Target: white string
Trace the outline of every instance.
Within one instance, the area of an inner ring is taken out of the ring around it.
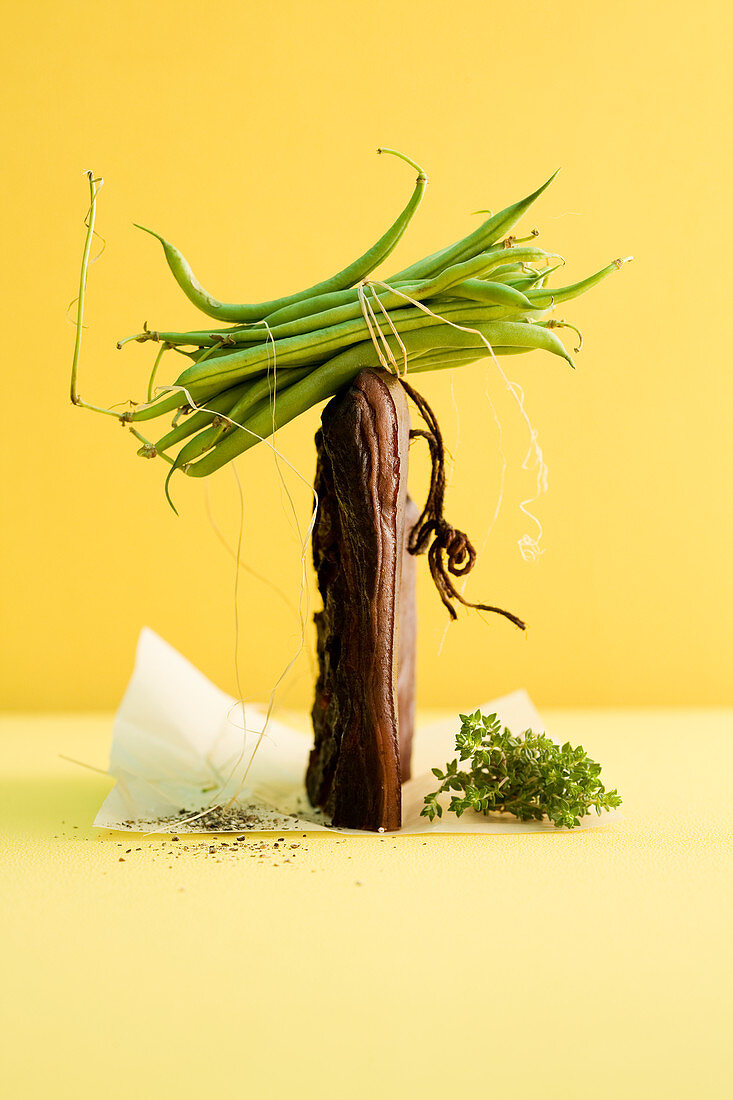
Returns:
[[[495,406],[490,395],[490,375],[487,367],[485,374],[485,395],[498,431],[498,439],[497,446],[501,460],[501,472],[499,482],[499,488],[495,508],[478,553],[478,557],[480,560],[485,551],[494,527],[498,519],[504,498],[506,477],[508,466],[508,461],[503,445],[503,428]],[[441,655],[449,629],[455,620],[449,619],[445,626],[438,646],[437,655]],[[460,590],[461,596],[464,596],[468,581],[468,575],[462,579]]]
[[[371,290],[372,294],[389,326],[395,339],[401,348],[403,360],[403,376],[406,377],[408,370],[408,358],[406,348],[395,326],[389,313],[385,308],[382,302],[372,284],[367,284]],[[378,331],[388,352],[396,373],[399,377],[399,371],[387,339],[383,333],[380,326],[377,324]]]
[[[510,384],[531,434],[530,444],[521,469],[530,470],[536,463],[537,469],[536,491],[535,496],[521,502],[519,508],[530,521],[535,523],[538,531],[537,538],[533,539],[527,532],[517,541],[523,560],[534,563],[545,550],[539,545],[543,535],[542,523],[527,506],[532,504],[543,494],[547,492],[548,484],[548,470],[543,457],[543,453],[537,439],[537,432],[533,429],[524,407],[524,391],[518,383],[512,382]]]
[[[219,417],[234,427],[244,431],[267,445],[278,458],[305,484],[313,498],[313,506],[309,523],[301,549],[301,578],[298,611],[300,622],[300,637],[296,651],[277,679],[269,695],[264,724],[260,731],[248,730],[245,720],[242,728],[244,734],[242,748],[220,789],[200,812],[178,820],[178,825],[188,825],[202,818],[214,810],[224,807],[223,794],[244,759],[248,733],[256,733],[257,739],[236,791],[226,804],[230,805],[237,800],[245,784],[257,752],[267,733],[277,690],[298,659],[305,645],[306,615],[303,606],[304,595],[307,601],[306,563],[310,539],[316,520],[318,504],[318,496],[314,487],[308,480],[267,437],[263,437],[250,428],[233,420],[230,416],[197,403],[186,387],[178,385],[158,388],[158,396],[168,393],[178,392],[183,394],[192,411],[203,411]],[[234,704],[229,713],[241,704],[244,718],[244,700],[240,697],[239,701]]]
[[[216,537],[231,557],[236,561],[236,551],[229,543],[217,521],[214,514],[208,483],[205,481],[203,486],[205,507],[207,519]],[[268,587],[280,597],[289,610],[297,614],[296,607],[284,591],[268,577],[252,567],[249,563],[240,560],[238,564],[239,568],[244,570],[257,580]]]
[[[397,365],[388,343],[380,327],[373,309],[366,298],[365,289],[368,285],[365,281],[357,289],[357,294],[362,312],[368,331],[382,368],[390,372],[399,375]],[[380,341],[384,348],[383,352]]]

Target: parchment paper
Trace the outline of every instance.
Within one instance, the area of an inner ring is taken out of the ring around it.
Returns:
[[[245,781],[245,770],[265,721],[263,707],[246,704],[244,724],[241,705],[210,682],[201,672],[148,627],[139,637],[133,674],[114,719],[109,772],[117,781],[94,819],[97,827],[134,832],[208,832],[281,831],[358,833],[348,829],[335,829],[321,813],[310,806],[304,788],[304,776],[311,744],[311,736],[271,717]],[[460,818],[450,814],[431,822],[420,816],[424,796],[438,785],[430,767],[442,767],[455,756],[456,717],[417,728],[413,753],[413,778],[403,786],[403,834],[555,832],[556,828],[548,822],[522,823],[507,815],[488,817],[468,812]],[[524,689],[482,704],[483,712],[495,712],[513,732],[544,730],[544,723]],[[581,827],[610,823],[620,814],[592,814]],[[229,809],[221,817],[207,808],[228,805]]]

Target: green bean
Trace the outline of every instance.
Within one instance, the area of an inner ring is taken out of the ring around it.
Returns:
[[[455,350],[437,348],[432,352],[415,360],[410,366],[409,375],[437,370],[450,369],[459,366],[472,364],[486,358],[488,354],[487,349],[482,345],[478,347]],[[503,345],[492,346],[493,355],[500,356],[523,354],[527,354],[536,349],[525,347],[518,347]]]
[[[210,425],[199,432],[183,446],[176,456],[174,467],[180,469],[202,456],[206,451],[210,450],[221,436],[220,425]],[[224,430],[228,430],[228,424]]]
[[[558,288],[540,288],[527,291],[527,296],[535,306],[540,302],[546,307],[576,298],[587,290],[599,283],[630,260],[631,256],[613,261],[613,262],[584,280],[566,287]]]
[[[540,277],[538,273],[531,274],[526,270],[513,273],[507,273],[504,278],[505,285],[518,289],[522,289],[524,285],[528,283],[532,284],[536,283],[536,280]]]
[[[476,348],[457,349],[453,350],[436,348],[432,351],[410,361],[408,373],[408,379],[412,374],[430,371],[437,369],[449,369],[456,366],[471,364],[485,357],[487,353],[485,347],[480,350]]]
[[[447,247],[434,254],[403,269],[385,281],[390,282],[400,279],[420,279],[429,277],[448,265],[465,260],[491,246],[508,233],[527,210],[555,179],[558,169],[546,182],[530,195],[506,208],[483,223],[480,227],[457,243]]]
[[[358,287],[350,287],[343,290],[314,296],[278,310],[264,318],[270,326],[276,326],[329,310],[353,303],[358,301]],[[420,285],[421,281],[411,280],[404,280],[395,285],[403,287]]]
[[[466,325],[492,322],[501,320],[510,321],[524,321],[541,313],[536,307],[520,309],[515,305],[503,305],[472,302],[465,298],[455,298],[446,296],[430,300],[426,304],[437,317],[456,323]]]
[[[232,347],[272,347],[272,340],[307,334],[332,325],[344,320],[354,319],[362,316],[361,307],[357,299],[353,304],[339,307],[270,329],[259,329],[256,337],[250,334],[252,330],[228,344],[221,343],[221,355],[229,355]],[[214,346],[218,339],[204,330],[186,333],[174,332],[161,332],[159,337],[169,343],[179,342],[202,348]],[[391,304],[392,308],[407,304],[404,299],[395,296]]]
[[[125,422],[138,422],[153,419],[170,412],[174,412],[179,408],[187,404],[189,398],[183,393],[179,391],[165,393],[151,403],[146,403],[136,406],[131,412],[124,414]]]
[[[274,381],[269,379],[272,389],[267,395],[251,401],[242,400],[226,413],[229,422],[222,425],[213,424],[201,431],[185,446],[181,449],[173,462],[165,482],[165,494],[173,510],[178,514],[170,495],[169,486],[173,474],[178,468],[186,472],[191,464],[202,455],[209,451],[228,433],[237,430],[235,426],[241,423],[244,416],[254,417],[273,407],[272,402],[273,394],[272,390],[276,389],[278,396],[289,386],[294,384],[292,376],[302,377],[302,372],[291,372],[290,375],[277,377],[275,388]],[[250,392],[247,396],[256,398],[258,396]]]
[[[220,413],[229,413],[239,397],[251,388],[252,383],[245,383],[224,391],[213,398],[207,403],[210,411],[201,410],[193,412],[158,440],[155,444],[155,448],[160,454],[208,425]]]
[[[197,347],[219,347],[224,350],[234,345],[263,342],[268,339],[268,328],[253,325],[235,329],[223,330],[212,330],[208,329],[187,331],[151,331],[147,338],[159,341],[177,348],[188,346]],[[222,332],[226,332],[230,335],[222,336]],[[137,342],[145,342],[141,338]]]
[[[438,334],[435,330],[424,330],[412,334],[403,342],[425,347],[441,349],[448,348],[472,348],[483,349],[483,354],[489,354],[482,337],[486,339],[494,350],[498,347],[515,347],[530,350],[544,350],[561,357],[573,368],[574,364],[561,341],[549,330],[532,322],[500,321],[480,321],[472,326],[465,324],[464,328],[456,328],[448,326]],[[465,331],[472,328],[476,331]]]
[[[532,309],[533,305],[525,295],[509,285],[477,279],[469,279],[450,288],[450,294],[455,297],[463,298],[478,302],[510,306],[523,311]]]
[[[503,267],[502,259],[506,259],[507,255],[513,256],[513,266],[531,263],[548,262],[554,259],[561,260],[561,265],[565,263],[563,257],[556,253],[548,252],[533,246],[512,246],[489,250],[480,254],[492,261],[486,265],[486,274],[491,273],[492,280],[502,281],[513,276],[506,274],[499,280],[495,280],[495,272]],[[471,261],[463,261],[467,264]]]
[[[126,344],[133,342],[143,343],[151,341],[175,344],[187,344],[185,337],[196,334],[187,332],[162,333],[145,327],[143,331],[119,340],[116,345],[118,350],[122,349]],[[240,325],[217,329],[211,328],[206,330],[206,335],[213,339],[219,337],[221,342],[225,342],[232,333],[244,333],[252,326],[246,325]],[[168,334],[175,338],[170,341],[165,340]],[[267,330],[259,329],[258,333]]]
[[[527,274],[522,278],[511,277],[509,280],[510,285],[526,294],[527,290],[532,289],[540,288],[544,286],[548,278],[557,270],[565,264],[561,263],[539,272],[529,269],[533,274]]]
[[[273,393],[279,394],[312,371],[311,366],[284,372],[270,372],[263,378],[246,387],[245,391],[227,413],[227,419],[218,424],[212,426],[205,438],[205,449],[210,449],[226,434],[231,431],[246,418],[252,415],[266,402],[271,400]],[[187,462],[198,456],[192,452],[181,460]]]
[[[514,270],[506,270],[496,269],[490,273],[493,281],[499,281],[524,292],[529,287],[537,285],[539,281],[548,277],[555,271],[564,266],[565,262],[561,256],[559,263],[538,271],[527,262],[520,265],[512,265]]]
[[[495,268],[492,272],[492,279],[496,281],[504,281],[507,276],[523,275],[524,271],[524,265],[520,263],[507,263]]]
[[[209,316],[222,320],[254,322],[283,307],[326,292],[340,290],[351,286],[366,276],[393,251],[419,206],[427,184],[427,176],[417,164],[405,155],[390,149],[377,150],[395,156],[419,171],[413,193],[408,203],[392,225],[375,244],[356,260],[333,276],[302,291],[277,299],[256,304],[244,304],[224,303],[214,298],[201,286],[188,263],[178,249],[158,234],[140,225],[136,226],[157,238],[161,243],[169,267],[177,283],[192,303]]]

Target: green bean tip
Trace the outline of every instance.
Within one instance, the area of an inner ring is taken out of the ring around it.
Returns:
[[[163,243],[163,238],[159,234],[152,230],[138,223],[132,222],[133,226],[150,235],[151,235]]]
[[[173,474],[177,468],[175,461],[166,478],[164,485],[164,491],[166,499],[171,508],[177,516],[179,515],[178,511],[173,502],[170,493],[170,482]]]

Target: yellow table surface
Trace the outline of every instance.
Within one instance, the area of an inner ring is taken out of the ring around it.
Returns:
[[[111,781],[59,758],[59,752],[105,768],[111,725],[109,716],[5,717],[0,728],[0,812],[2,820],[0,975],[2,1096],[72,1098],[309,1097],[461,1097],[489,1095],[553,1098],[718,1097],[731,1096],[731,773],[733,769],[733,711],[550,711],[547,725],[557,737],[583,743],[624,796],[624,823],[557,834],[363,838],[265,834],[211,854],[199,839],[142,838],[94,830],[90,823]]]

